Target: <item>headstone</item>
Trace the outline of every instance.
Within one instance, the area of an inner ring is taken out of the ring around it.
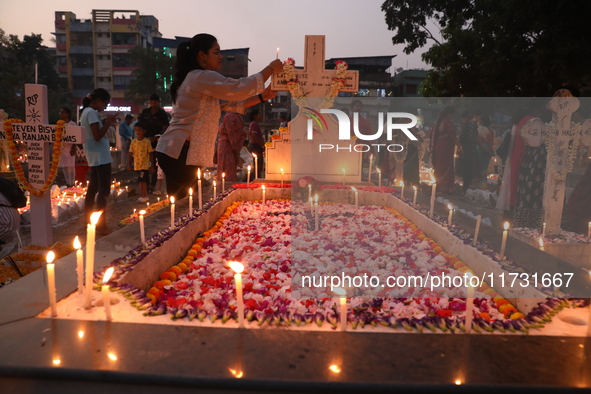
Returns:
[[[566,187],[566,176],[572,169],[573,164],[579,145],[591,146],[591,122],[587,121],[581,125],[570,122],[572,115],[579,108],[580,102],[576,97],[567,97],[555,96],[547,106],[554,113],[553,122],[545,125],[539,120],[531,121],[523,127],[520,132],[526,144],[530,146],[539,146],[543,135],[547,151],[547,163],[545,176],[543,200],[543,222],[547,224],[546,231],[548,235],[558,234],[562,218]]]
[[[279,140],[272,140],[272,146],[266,148],[266,178],[280,179],[282,168],[288,177],[296,178],[301,176],[310,175],[321,181],[336,182],[343,182],[343,169],[346,175],[346,181],[352,183],[361,181],[361,154],[346,149],[325,151],[319,154],[318,148],[319,144],[338,146],[353,146],[355,141],[344,141],[338,139],[338,125],[334,117],[320,114],[319,109],[332,83],[336,70],[325,70],[325,36],[305,36],[305,47],[304,68],[296,70],[295,74],[306,98],[306,105],[298,101],[299,110],[298,114],[288,125],[288,131],[281,133]],[[359,72],[348,70],[345,76],[345,85],[339,90],[346,92],[358,92]],[[271,88],[278,91],[288,91],[286,73],[279,73],[273,76]],[[307,140],[308,120],[313,117],[320,120],[315,126],[314,140]]]
[[[25,123],[16,123],[12,125],[13,137],[15,141],[20,140],[27,143],[27,149],[29,182],[32,187],[41,189],[49,175],[50,165],[50,160],[52,153],[49,146],[51,142],[55,140],[55,125],[48,125],[47,85],[25,84],[25,110],[26,118]],[[30,214],[32,219],[31,228],[31,241],[33,245],[47,246],[52,244],[52,213],[50,192],[40,196],[31,195],[30,206]],[[76,144],[84,142],[83,128],[76,126],[66,126],[63,135],[63,141]],[[0,133],[0,140],[7,139],[3,130]]]

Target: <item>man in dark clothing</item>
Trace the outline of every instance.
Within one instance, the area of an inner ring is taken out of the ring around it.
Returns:
[[[146,125],[146,132],[145,136],[151,143],[153,148],[155,148],[161,133],[162,135],[169,125],[169,119],[167,113],[160,107],[160,97],[156,94],[152,94],[150,97],[150,107],[143,110],[138,120],[139,121]],[[157,164],[154,172],[151,176],[151,181],[149,185],[149,192],[152,192],[157,182]],[[157,189],[153,194],[161,194]]]

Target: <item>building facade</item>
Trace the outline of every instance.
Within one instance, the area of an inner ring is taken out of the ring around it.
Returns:
[[[129,50],[137,46],[152,47],[154,39],[161,37],[158,27],[158,20],[152,15],[140,15],[138,10],[92,10],[92,19],[86,20],[77,19],[74,13],[66,11],[55,12],[55,30],[57,71],[61,77],[67,79],[69,89],[72,93],[75,105],[80,105],[83,98],[95,88],[103,88],[110,92],[111,96],[110,106],[122,112],[139,112],[140,108],[124,100],[125,89],[136,67],[131,61]]]

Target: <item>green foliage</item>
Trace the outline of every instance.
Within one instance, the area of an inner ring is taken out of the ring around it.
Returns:
[[[25,84],[35,82],[35,63],[38,63],[38,83],[48,86],[48,99],[49,121],[54,124],[59,118],[58,112],[60,107],[67,106],[72,107],[72,99],[66,85],[66,81],[62,81],[56,71],[52,60],[46,49],[42,44],[41,34],[24,35],[22,42],[17,35],[8,35],[0,28],[0,108],[4,109],[10,117],[24,119],[24,92]]]
[[[171,105],[171,100],[169,90],[170,85],[172,81],[172,68],[175,60],[162,53],[158,52],[151,48],[145,48],[137,46],[130,51],[132,61],[140,66],[132,72],[134,79],[128,83],[125,94],[126,99],[138,105],[143,106],[148,100],[150,95],[154,93],[159,95],[163,105]]]
[[[481,0],[386,0],[382,5],[388,29],[395,32],[392,43],[405,45],[404,52],[408,54],[430,42],[432,46],[423,56],[423,60],[433,68],[422,88],[423,95],[442,96],[550,96],[561,84],[568,83],[584,88],[591,86],[591,70],[589,63],[591,48],[589,44],[588,17],[591,13],[591,3],[587,0],[540,0],[529,2]]]

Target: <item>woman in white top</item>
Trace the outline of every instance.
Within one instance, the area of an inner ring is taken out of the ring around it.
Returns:
[[[168,194],[178,199],[188,195],[188,188],[195,185],[197,168],[209,167],[213,166],[215,143],[221,111],[229,112],[244,113],[245,109],[275,97],[276,93],[264,87],[264,83],[271,75],[282,71],[283,67],[281,60],[274,60],[260,72],[251,76],[238,79],[225,77],[217,72],[222,66],[222,57],[217,39],[210,34],[198,34],[189,41],[180,44],[177,50],[177,58],[174,69],[175,78],[171,88],[173,107],[171,124],[159,140],[156,150],[158,161],[166,176]]]

